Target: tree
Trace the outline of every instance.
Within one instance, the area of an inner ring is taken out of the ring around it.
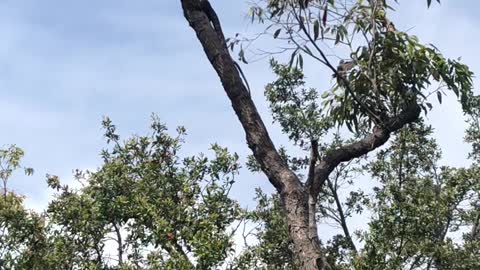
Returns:
[[[252,99],[239,67],[230,55],[229,44],[223,33],[219,19],[208,0],[181,0],[184,16],[196,34],[210,62],[220,79],[224,89],[245,132],[248,145],[261,169],[278,192],[282,203],[290,237],[293,242],[300,269],[331,269],[322,250],[317,231],[316,208],[319,195],[330,174],[342,163],[361,157],[386,143],[392,134],[421,118],[423,109],[425,115],[432,105],[426,101],[431,83],[437,81],[438,88],[434,91],[441,103],[442,91],[451,90],[459,98],[464,110],[468,112],[472,93],[472,73],[466,66],[455,60],[445,59],[435,47],[421,44],[418,39],[396,29],[393,23],[388,19],[389,1],[378,0],[362,1],[343,1],[265,0],[252,7],[252,18],[262,23],[270,23],[266,29],[275,29],[273,37],[291,44],[291,63],[283,65],[273,62],[272,67],[279,78],[266,88],[267,98],[271,104],[273,115],[293,142],[310,151],[307,176],[304,180],[290,168],[274,145]],[[303,55],[307,55],[329,69],[338,80],[331,89],[320,96],[316,89],[304,89]],[[320,153],[317,142],[335,127],[346,126],[358,139],[354,142],[341,145]],[[337,69],[320,46],[326,43],[349,52]],[[318,106],[319,95],[326,106]],[[241,60],[246,60],[242,49],[239,55]]]
[[[46,246],[45,223],[45,217],[26,209],[23,204],[24,198],[12,192],[8,192],[0,201],[0,269],[44,269],[47,264],[45,257]]]
[[[253,229],[252,233],[256,236],[258,243],[254,245],[248,245],[248,233],[244,234],[246,248],[235,258],[232,269],[246,270],[249,269],[283,269],[294,270],[298,269],[298,262],[296,261],[292,247],[293,243],[288,233],[288,228],[284,218],[281,203],[277,194],[269,196],[257,188],[256,192],[257,208],[248,214],[248,220],[259,225]]]
[[[115,127],[107,117],[104,121],[105,136],[112,146],[102,151],[103,164],[96,172],[85,172],[77,171],[76,177],[83,185],[78,191],[62,184],[57,177],[51,175],[48,179],[49,186],[57,191],[56,199],[49,204],[47,211],[49,219],[49,255],[54,261],[50,269],[213,269],[225,263],[233,248],[232,236],[235,232],[234,224],[240,217],[241,212],[237,203],[227,196],[239,170],[238,156],[217,145],[212,145],[213,158],[202,155],[181,158],[179,154],[186,132],[183,127],[177,128],[177,135],[172,136],[168,134],[166,126],[153,116],[150,135],[133,137],[121,142]],[[115,254],[109,254],[108,249],[115,246]]]
[[[359,173],[370,174],[377,184],[373,189],[361,187],[345,198],[338,197],[345,189],[331,189],[321,197],[325,203],[317,209],[319,216],[327,222],[338,223],[341,232],[326,243],[324,248],[327,260],[334,269],[477,269],[480,265],[478,247],[480,243],[478,236],[479,212],[478,202],[480,194],[478,178],[479,170],[477,162],[466,168],[456,168],[437,165],[442,155],[432,135],[432,128],[425,125],[421,120],[405,127],[398,133],[388,147],[378,152],[375,159],[360,167]],[[261,192],[258,196],[258,209],[253,212],[253,220],[262,224],[254,231],[259,237],[259,243],[245,250],[238,260],[238,265],[247,267],[239,269],[297,269],[287,225],[282,217],[279,197],[275,195],[269,198]],[[341,216],[348,217],[352,211],[363,211],[367,209],[371,218],[367,228],[354,226]],[[348,164],[340,174],[335,174],[329,182],[335,182],[338,175],[343,179],[350,179],[358,169]],[[356,243],[352,243],[352,237],[348,231],[355,231]],[[467,141],[472,137],[472,129],[468,129]],[[334,202],[337,207],[328,207],[328,201]]]
[[[3,183],[3,195],[0,201],[0,268],[5,269],[30,269],[34,266],[43,264],[43,250],[45,236],[44,231],[45,222],[44,217],[26,209],[23,204],[24,198],[11,191],[7,191],[7,183],[15,171],[19,169],[24,169],[26,174],[31,176],[33,169],[21,165],[21,161],[24,155],[24,151],[20,148],[14,145],[10,145],[0,150],[0,177]]]
[[[5,201],[8,193],[7,186],[8,181],[12,175],[14,171],[20,169],[24,169],[26,175],[33,175],[33,169],[28,167],[21,166],[21,160],[24,155],[24,151],[20,148],[15,145],[11,145],[5,148],[0,149],[0,178],[2,182],[3,186],[3,193]]]
[[[374,214],[368,230],[362,237],[365,241],[364,254],[359,260],[359,269],[474,269],[479,267],[478,253],[470,248],[471,244],[478,245],[478,240],[471,240],[471,230],[475,227],[471,219],[478,211],[476,205],[479,194],[477,176],[479,172],[476,164],[468,168],[455,168],[437,165],[441,155],[435,140],[431,138],[432,129],[420,122],[410,124],[399,133],[388,149],[379,152],[375,161],[368,166],[372,176],[378,180],[381,186],[375,188],[373,197],[368,206]],[[462,236],[461,240],[455,240],[455,234]]]
[[[229,153],[227,149],[213,143],[211,157],[204,155],[181,157],[180,152],[187,131],[182,127],[178,127],[176,136],[170,135],[165,125],[153,115],[150,134],[143,136],[134,136],[122,141],[110,119],[104,118],[105,136],[109,145],[101,154],[103,165],[96,171],[76,171],[75,178],[82,186],[77,189],[61,184],[60,179],[53,175],[48,175],[47,184],[57,192],[45,212],[40,214],[26,209],[23,204],[24,197],[7,190],[0,201],[0,269],[213,269],[226,264],[233,251],[233,240],[242,212],[237,202],[229,198],[229,193],[239,169],[238,155]],[[22,168],[21,159],[24,153],[19,147],[10,147],[2,151],[2,176],[5,184],[16,168]],[[32,173],[32,169],[26,168],[26,173]]]

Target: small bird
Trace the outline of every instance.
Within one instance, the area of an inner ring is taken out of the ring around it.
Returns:
[[[346,61],[342,59],[343,60],[340,60],[338,67],[337,65],[337,70],[335,74],[333,74],[333,77],[337,79],[337,81],[338,85],[343,86],[343,79],[347,79],[347,73],[352,69],[355,67],[356,63],[354,60],[348,60]]]
[[[393,23],[392,22],[388,22],[387,27],[387,31],[390,32],[395,32],[396,30],[396,29]]]

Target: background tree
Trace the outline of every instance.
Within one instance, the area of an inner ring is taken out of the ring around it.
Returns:
[[[6,199],[8,191],[7,188],[7,184],[12,175],[15,170],[22,169],[24,170],[26,175],[33,175],[33,169],[28,167],[24,167],[21,163],[21,159],[22,159],[24,155],[24,151],[20,148],[15,145],[11,145],[4,148],[0,149],[0,178],[2,182],[3,186],[3,191],[4,199]]]
[[[279,197],[275,194],[269,196],[257,188],[256,200],[257,202],[257,208],[248,214],[248,220],[257,225],[249,232],[244,232],[243,236],[245,241],[246,248],[235,259],[231,269],[287,269],[291,270],[298,269],[298,263],[295,258],[293,248],[293,243],[288,233],[288,229]],[[254,235],[258,243],[253,245],[248,243],[250,234]]]
[[[45,269],[48,265],[46,254],[46,241],[45,226],[46,224],[45,217],[25,208],[23,197],[12,192],[8,192],[0,201],[0,269]]]
[[[363,236],[365,240],[364,255],[360,259],[361,269],[470,269],[478,267],[479,260],[475,260],[476,252],[466,252],[470,254],[460,260],[455,259],[466,255],[462,250],[470,245],[467,239],[473,225],[464,213],[475,210],[474,204],[478,199],[478,168],[475,164],[469,168],[455,168],[437,165],[441,155],[438,146],[431,137],[432,129],[421,122],[412,124],[401,131],[388,149],[378,153],[377,160],[371,163],[369,170],[382,186],[374,189],[374,196],[368,205],[373,213],[368,232]]]
[[[479,195],[478,166],[476,162],[469,167],[457,168],[439,165],[441,151],[432,136],[434,130],[419,121],[402,128],[386,149],[379,151],[374,159],[360,167],[349,164],[343,169],[343,173],[335,173],[336,180],[330,179],[317,211],[320,223],[338,224],[339,232],[324,244],[324,251],[331,266],[335,269],[477,269],[480,265],[478,246],[480,244],[478,236],[479,212],[478,201]],[[245,250],[237,260],[240,269],[298,269],[290,236],[278,195],[267,196],[259,191],[257,196],[258,208],[252,214],[252,220],[260,225],[254,229],[259,242]],[[350,189],[348,180],[357,173],[370,175],[376,184],[373,188],[360,187],[345,197],[345,193]],[[346,217],[353,211],[367,214],[371,217],[367,227],[354,226],[345,218],[342,222],[341,215]],[[476,137],[474,129],[476,123],[473,119],[469,121],[473,126],[467,130],[467,141]],[[346,185],[331,190],[333,181],[347,180]]]
[[[217,145],[212,146],[214,157],[210,159],[203,155],[181,158],[179,153],[186,130],[182,127],[177,128],[177,135],[170,137],[165,126],[154,116],[151,127],[152,133],[146,136],[137,136],[121,141],[115,127],[107,117],[104,121],[107,141],[113,146],[103,151],[102,156],[104,163],[97,172],[77,172],[76,178],[83,182],[83,187],[77,190],[61,185],[56,177],[49,177],[49,185],[58,191],[55,200],[50,203],[47,211],[51,227],[53,251],[61,261],[55,264],[63,269],[112,269],[111,265],[119,265],[114,269],[213,269],[223,264],[233,248],[233,223],[239,218],[240,209],[237,203],[228,197],[229,192],[239,168],[238,156]],[[115,254],[108,254],[107,246],[116,246]]]
[[[237,202],[229,198],[229,193],[239,169],[238,156],[215,144],[211,148],[213,153],[211,158],[202,154],[196,156],[180,157],[180,151],[187,131],[182,127],[178,127],[176,136],[169,135],[166,126],[153,116],[150,135],[134,136],[123,141],[116,132],[116,128],[107,117],[104,121],[105,135],[110,146],[101,152],[104,164],[94,172],[76,170],[75,177],[82,187],[74,188],[61,184],[58,177],[51,175],[47,177],[48,185],[56,191],[55,198],[42,215],[25,209],[22,197],[10,191],[6,192],[0,202],[0,269],[183,269],[214,269],[226,264],[233,251],[234,244],[233,240],[242,212]],[[3,151],[7,163],[1,165],[9,171],[1,173],[6,181],[16,168],[20,168],[20,159],[24,152],[18,148],[8,148],[16,151]]]
[[[4,148],[0,149],[0,178],[3,183],[3,192],[0,202],[0,268],[5,269],[32,269],[33,266],[44,264],[44,252],[45,238],[44,231],[45,221],[44,217],[31,211],[27,210],[24,206],[24,198],[13,191],[7,190],[7,184],[16,170],[23,169],[27,175],[33,174],[33,169],[28,167],[24,167],[21,162],[25,152],[20,148],[14,145],[11,145]]]

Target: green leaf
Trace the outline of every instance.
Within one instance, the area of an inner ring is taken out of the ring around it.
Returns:
[[[328,5],[325,5],[322,18],[322,23],[325,28],[327,20],[328,12]]]
[[[314,40],[317,40],[319,36],[319,34],[320,30],[319,32],[320,26],[318,20],[315,20],[314,23]]]
[[[292,53],[290,57],[289,66],[288,64],[289,68],[292,68],[293,64],[293,62],[297,54],[299,49],[297,49],[299,48],[295,49]]]
[[[281,32],[282,29],[280,28],[275,31],[273,36],[275,40],[277,37],[278,37]]]
[[[247,60],[246,60],[243,48],[241,48],[238,55],[239,56],[239,60],[244,63],[247,64],[248,64]]]
[[[300,29],[304,29],[305,28],[304,24],[305,22],[305,18],[302,16],[300,16],[298,23],[299,23]]]

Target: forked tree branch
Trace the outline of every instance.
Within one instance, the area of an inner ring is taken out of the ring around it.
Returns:
[[[290,235],[294,243],[295,253],[299,259],[300,269],[311,270],[324,270],[331,269],[322,251],[318,237],[311,237],[309,219],[308,194],[298,177],[289,168],[276,149],[242,79],[225,45],[223,34],[218,34],[220,28],[215,26],[216,16],[212,8],[204,4],[209,0],[181,0],[184,16],[194,30],[211,64],[217,73],[222,83],[224,89],[231,102],[232,106],[246,133],[247,142],[262,170],[279,193],[282,201]]]
[[[310,216],[315,205],[318,194],[327,177],[338,164],[361,156],[384,144],[388,139],[391,133],[418,118],[420,111],[419,105],[415,102],[397,116],[377,125],[372,133],[358,142],[343,146],[327,153],[314,170],[309,173],[310,178],[305,187],[280,156],[272,141],[235,64],[229,53],[223,33],[217,16],[207,0],[181,0],[184,16],[194,30],[211,64],[214,68],[222,83],[224,89],[231,102],[232,106],[246,133],[247,142],[262,170],[280,194],[284,205],[290,235],[294,241],[296,252],[300,259],[300,269],[331,269],[321,249],[318,237],[312,237],[311,231],[316,233],[315,218]]]
[[[406,125],[415,121],[419,118],[421,110],[420,106],[413,100],[410,105],[405,108],[402,113],[385,121],[383,127],[375,126],[372,132],[362,139],[356,142],[339,147],[326,153],[324,157],[315,168],[315,176],[312,182],[308,182],[307,185],[310,189],[314,190],[314,194],[318,195],[322,187],[330,174],[341,162],[345,162],[362,156],[372,151],[386,143],[393,132],[397,131]]]

